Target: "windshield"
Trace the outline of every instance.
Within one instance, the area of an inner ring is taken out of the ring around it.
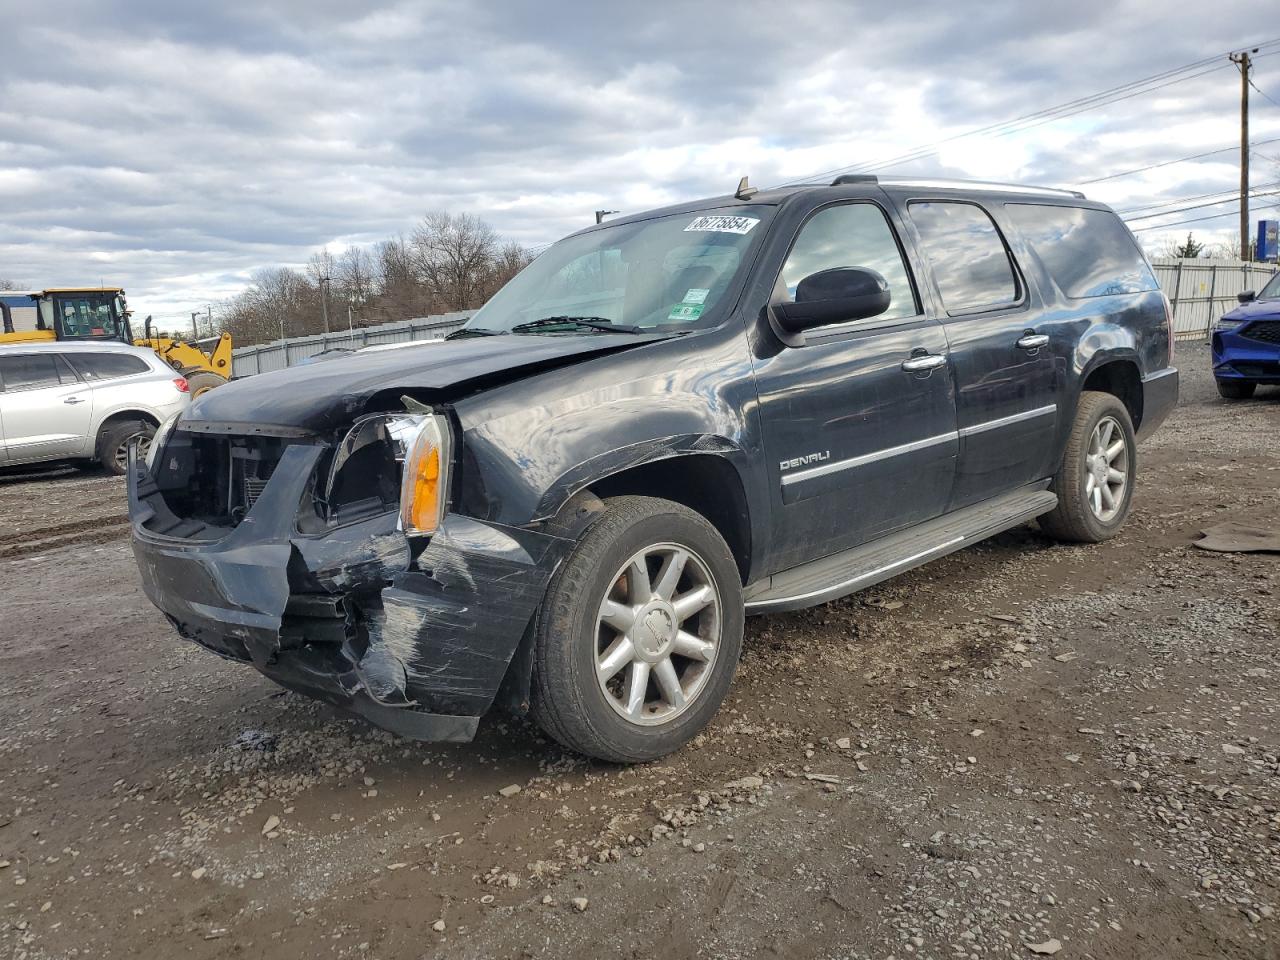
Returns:
[[[1271,278],[1258,295],[1258,299],[1280,299],[1280,273],[1277,273]]]
[[[568,238],[553,245],[516,276],[473,316],[465,329],[504,332],[571,332],[592,334],[615,324],[632,332],[680,332],[715,324],[723,310],[722,298],[743,264],[749,245],[764,231],[760,223],[770,215],[772,206],[743,206],[694,212],[617,225]]]
[[[115,305],[118,301],[117,297],[95,293],[82,295],[56,295],[55,307],[59,314],[62,327],[62,339],[121,339],[123,335],[123,318],[116,313]]]

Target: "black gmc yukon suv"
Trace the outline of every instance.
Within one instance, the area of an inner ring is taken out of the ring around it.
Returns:
[[[133,543],[146,592],[185,638],[393,731],[418,739],[467,739],[494,704],[528,712],[561,744],[603,759],[641,762],[676,750],[706,725],[725,696],[739,656],[745,615],[823,604],[1034,518],[1048,537],[1092,543],[1116,534],[1129,513],[1137,475],[1137,443],[1164,420],[1178,396],[1168,306],[1132,236],[1112,211],[1075,193],[1021,187],[866,178],[727,196],[627,217],[579,232],[550,247],[447,340],[260,375],[207,393],[157,433],[148,460],[129,469]]]

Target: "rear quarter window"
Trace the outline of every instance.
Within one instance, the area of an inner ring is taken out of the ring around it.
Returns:
[[[1074,300],[1157,290],[1158,285],[1134,238],[1117,215],[1109,211],[1065,206],[1012,203],[1006,205],[1007,215],[1064,295]]]
[[[69,353],[69,359],[81,375],[87,380],[105,380],[119,378],[147,372],[151,369],[142,358],[128,354],[110,353]]]

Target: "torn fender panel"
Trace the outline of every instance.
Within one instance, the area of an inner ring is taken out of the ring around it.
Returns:
[[[537,517],[544,518],[553,514],[570,496],[596,480],[639,465],[688,454],[712,454],[731,457],[741,452],[738,446],[726,438],[709,434],[686,434],[648,440],[605,452],[573,466],[554,481],[543,494],[537,506]]]
[[[450,514],[411,570],[391,575],[391,585],[380,593],[381,608],[367,611],[370,647],[357,668],[372,693],[385,703],[394,702],[396,684],[403,678],[405,698],[432,712],[482,714],[490,708],[524,631],[544,595],[551,575],[574,543],[570,540],[524,529],[508,528]]]

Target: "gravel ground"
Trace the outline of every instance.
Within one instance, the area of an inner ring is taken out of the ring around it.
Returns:
[[[29,960],[58,957],[692,957],[883,958],[1280,957],[1280,696],[1280,556],[1206,554],[1189,546],[1202,529],[1226,518],[1280,526],[1280,390],[1228,405],[1214,393],[1203,347],[1182,348],[1183,403],[1143,451],[1135,513],[1122,536],[1101,546],[1063,547],[1024,527],[857,596],[815,609],[749,620],[743,664],[712,729],[670,760],[634,769],[587,763],[558,749],[521,722],[494,717],[471,746],[411,744],[350,721],[179,640],[141,594],[125,534],[119,481],[79,474],[0,477],[0,659],[6,720],[0,734],[0,955]]]

